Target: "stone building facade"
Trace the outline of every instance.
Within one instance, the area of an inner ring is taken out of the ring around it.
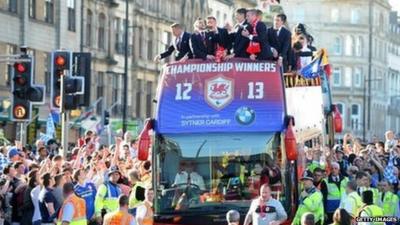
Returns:
[[[142,121],[146,118],[151,116],[154,109],[153,99],[155,94],[161,65],[153,62],[154,56],[168,46],[173,39],[170,27],[172,23],[178,22],[187,26],[187,30],[191,31],[195,18],[208,16],[208,2],[204,0],[108,0],[90,0],[86,1],[70,0],[57,1],[53,0],[0,0],[0,21],[7,21],[0,24],[0,55],[14,54],[18,53],[19,46],[24,45],[29,46],[29,53],[34,55],[36,63],[35,68],[35,81],[40,84],[46,84],[47,88],[46,99],[47,104],[39,109],[43,132],[46,119],[49,112],[48,101],[50,93],[50,52],[57,49],[66,49],[74,51],[92,52],[91,89],[91,98],[92,102],[102,98],[96,106],[96,114],[101,115],[102,111],[109,108],[116,103],[112,110],[112,118],[121,118],[123,97],[127,95],[127,118],[132,122]],[[0,73],[2,77],[0,81],[0,102],[9,107],[11,66],[0,62]],[[128,92],[123,94],[124,55],[125,7],[127,1],[129,5],[128,50]],[[0,113],[3,128],[9,130],[6,134],[9,139],[15,139],[15,124],[9,121],[7,109]]]
[[[312,34],[315,40],[314,45],[320,48],[327,48],[333,72],[331,79],[334,101],[338,105],[344,119],[344,132],[350,132],[359,137],[363,137],[363,129],[365,129],[367,139],[377,136],[382,138],[385,130],[397,126],[392,122],[388,123],[387,115],[389,93],[388,88],[391,82],[387,79],[388,70],[389,22],[390,5],[387,0],[320,0],[314,1],[290,0],[282,0],[281,5],[288,17],[288,22],[292,26],[300,22],[306,24],[307,31]],[[364,125],[364,111],[366,123]],[[364,103],[364,95],[366,100]]]

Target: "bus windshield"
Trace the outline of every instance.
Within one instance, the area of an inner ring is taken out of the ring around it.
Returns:
[[[259,187],[263,183],[269,183],[272,188],[272,195],[286,205],[285,195],[282,191],[282,186],[285,186],[284,172],[285,168],[279,148],[280,140],[279,133],[206,133],[202,134],[181,134],[159,135],[156,142],[155,168],[159,169],[155,172],[157,186],[155,208],[157,214],[186,213],[196,213],[225,212],[230,209],[236,209],[242,211],[247,210],[251,200],[258,196]]]

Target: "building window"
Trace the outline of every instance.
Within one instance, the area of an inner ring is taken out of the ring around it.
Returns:
[[[364,55],[362,54],[363,48],[363,39],[360,35],[357,39],[356,44],[356,56],[362,57],[360,56]]]
[[[228,14],[224,13],[224,17],[223,21],[220,22],[220,26],[224,26],[225,23],[227,23],[227,15]]]
[[[360,106],[357,104],[353,104],[351,107],[351,129],[354,130],[359,130],[360,128]]]
[[[100,72],[98,73],[97,82],[97,99],[102,98],[100,97],[105,97],[104,88],[104,79],[105,75],[104,72]],[[97,113],[101,115],[103,108],[103,104],[97,104]],[[102,100],[105,101],[105,99]]]
[[[92,12],[89,10],[87,10],[86,28],[86,44],[89,48],[91,46],[92,34],[92,21],[93,23],[92,18],[93,20]]]
[[[46,92],[46,96],[50,96],[51,88],[51,72],[50,74],[51,67],[50,69],[51,62],[51,58],[48,53],[44,53],[43,55],[44,69],[45,78]]]
[[[345,113],[345,104],[341,103],[336,103],[336,106],[341,115],[343,119],[343,123],[342,123],[343,125],[343,129],[346,123],[345,120],[346,120]]]
[[[36,0],[29,0],[29,17],[32,18],[36,18]]]
[[[141,27],[139,27],[139,33],[138,31],[139,39],[139,58],[142,59],[144,58],[144,49],[145,51],[144,47],[143,34],[144,36],[143,32],[143,28]]]
[[[76,10],[75,9],[75,0],[69,0],[67,1],[68,13],[68,30],[71,31],[75,31],[76,28],[75,27]]]
[[[99,19],[98,36],[98,48],[102,50],[105,50],[105,32],[106,18],[104,14],[102,13],[99,14]]]
[[[147,82],[147,86],[146,103],[146,117],[151,117],[152,109],[152,87],[153,83],[150,81]]]
[[[136,96],[136,117],[139,118],[141,117],[141,96],[142,90],[141,92],[142,88],[142,80],[138,79],[137,81]]]
[[[112,102],[115,103],[119,103],[118,105],[120,104],[119,99],[118,90],[120,89],[119,86],[119,77],[121,77],[117,74],[113,74],[112,79]],[[113,113],[114,115],[118,115],[119,113],[119,107],[114,107],[113,109]]]
[[[354,24],[358,24],[360,20],[359,11],[358,9],[353,9],[351,12],[351,23]]]
[[[45,22],[49,23],[53,23],[54,21],[54,4],[53,0],[46,0],[45,5]]]
[[[13,64],[9,63],[11,64],[7,64],[7,68],[5,80],[6,82],[5,81],[6,86],[10,86],[11,85],[12,75],[13,68]],[[9,55],[13,55],[17,53],[17,46],[15,45],[7,45],[7,49],[6,53]],[[0,84],[3,84],[1,81]]]
[[[354,55],[354,51],[355,43],[354,38],[352,36],[348,35],[347,37],[346,35],[346,44],[345,53],[347,56],[351,56]]]
[[[333,73],[333,85],[336,86],[341,86],[341,69],[339,68],[334,68]]]
[[[344,85],[347,87],[351,87],[352,83],[352,69],[350,67],[346,67],[345,70],[345,74]]]
[[[354,76],[354,86],[357,87],[361,87],[362,79],[362,72],[361,68],[357,67],[356,69],[355,67]]]
[[[148,31],[148,36],[147,34],[148,39],[147,48],[147,58],[148,60],[152,60],[153,58],[153,49],[154,51],[153,47],[154,33],[154,32],[152,28],[151,27]]]
[[[162,45],[163,50],[167,50],[169,47],[170,46],[172,37],[170,32],[164,31],[162,35],[162,43],[163,47]],[[164,59],[166,63],[170,62],[170,57],[168,57]]]
[[[335,55],[341,55],[342,53],[342,39],[340,37],[336,37],[334,41],[334,46],[333,44],[334,51],[333,51]]]
[[[339,9],[335,8],[331,10],[331,20],[334,24],[335,23],[339,22]]]
[[[8,0],[8,11],[13,13],[17,13],[18,11],[18,0]]]
[[[117,54],[123,54],[123,39],[122,28],[121,19],[117,17],[118,18],[114,18],[114,22],[115,42],[115,50]]]

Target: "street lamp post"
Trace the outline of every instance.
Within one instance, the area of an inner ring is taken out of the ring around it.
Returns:
[[[364,79],[363,96],[363,139],[364,143],[366,141],[367,119],[366,115],[367,109],[367,89],[366,87],[368,82],[368,84],[368,125],[368,131],[370,128],[370,114],[371,110],[370,106],[371,100],[371,82],[381,81],[382,79],[383,78],[379,78],[375,79]]]
[[[123,88],[124,92],[123,97],[123,109],[122,128],[124,134],[127,130],[126,118],[127,116],[127,94],[128,74],[128,37],[129,17],[129,1],[127,0],[125,2],[126,9],[125,10],[125,39],[124,48],[125,52],[124,57],[124,84]]]

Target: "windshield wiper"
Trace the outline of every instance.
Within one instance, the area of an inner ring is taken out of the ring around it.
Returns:
[[[196,158],[198,158],[201,150],[206,143],[207,141],[208,140],[204,140],[203,143],[202,143],[197,151]]]

